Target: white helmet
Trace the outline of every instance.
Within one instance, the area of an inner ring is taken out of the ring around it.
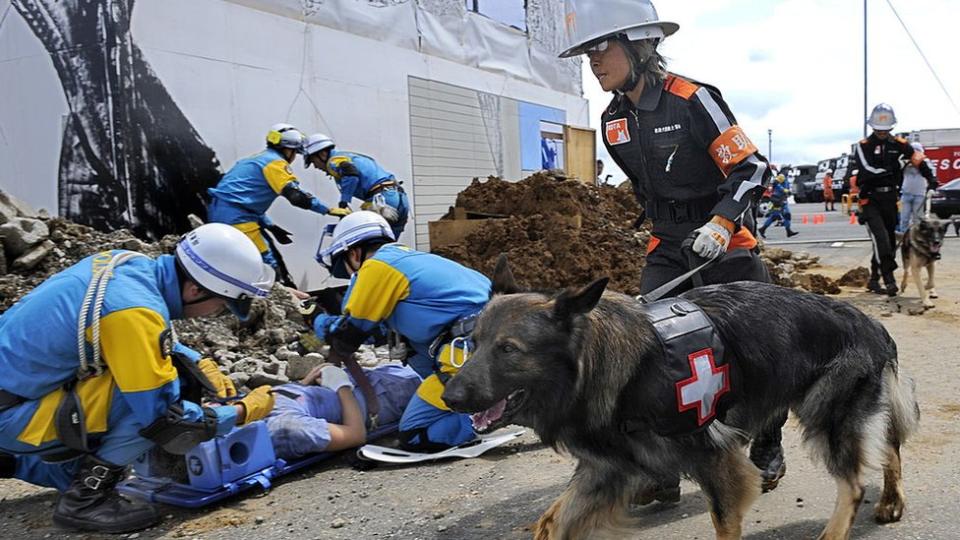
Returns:
[[[891,131],[897,121],[893,108],[889,104],[883,103],[879,103],[872,111],[867,121],[868,126],[877,131]]]
[[[303,145],[302,152],[305,158],[304,163],[305,167],[308,168],[312,165],[308,159],[311,155],[326,149],[331,149],[335,147],[334,141],[327,135],[320,133],[316,133],[309,136],[304,140]]]
[[[925,150],[922,144],[918,142],[912,142],[911,145],[914,150],[924,154]]]
[[[266,141],[269,146],[275,146],[283,148],[290,148],[299,151],[302,147],[304,136],[297,128],[290,124],[282,123],[272,125],[266,136]]]
[[[347,280],[350,276],[346,267],[344,254],[353,246],[363,242],[379,239],[395,241],[396,239],[389,224],[380,214],[369,211],[357,211],[346,216],[335,225],[329,225],[322,235],[316,258],[335,277]],[[330,246],[323,247],[324,240],[327,236],[331,236]]]
[[[234,227],[219,222],[202,225],[183,236],[177,245],[175,255],[179,265],[189,278],[211,294],[226,299],[228,308],[241,319],[247,318],[253,297],[267,297],[273,285],[275,276],[273,268],[263,262],[259,250],[246,235]]]
[[[563,58],[584,54],[588,48],[605,39],[622,34],[629,40],[633,41],[645,39],[662,39],[676,32],[680,26],[676,23],[660,21],[655,8],[650,0],[608,0],[601,2],[594,0],[565,0],[565,20],[568,48],[558,55]]]

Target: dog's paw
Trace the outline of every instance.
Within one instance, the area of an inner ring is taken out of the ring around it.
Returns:
[[[929,298],[934,299],[939,298],[939,297],[935,290],[931,288],[928,293]]]
[[[904,508],[904,502],[902,498],[897,497],[889,500],[885,498],[876,504],[874,516],[875,520],[879,523],[890,523],[899,521],[902,517]]]
[[[922,304],[924,308],[928,309],[936,307],[934,303],[928,299],[924,300]]]

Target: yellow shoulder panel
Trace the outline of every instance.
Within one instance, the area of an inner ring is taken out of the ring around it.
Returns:
[[[369,259],[361,266],[346,306],[345,313],[352,317],[374,322],[378,322],[387,318],[393,311],[398,303],[409,295],[409,282],[406,276],[398,270],[386,263],[377,259]]]
[[[167,326],[166,322],[160,314],[148,308],[136,307],[110,313],[101,319],[101,345],[104,359],[121,392],[127,393],[154,390],[177,378],[177,372],[169,358],[164,356],[160,347],[160,336]]]
[[[297,179],[289,165],[285,160],[279,159],[268,163],[263,169],[263,173],[266,180],[275,193],[280,193],[287,184]]]

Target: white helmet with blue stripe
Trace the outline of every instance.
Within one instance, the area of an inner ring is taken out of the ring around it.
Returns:
[[[275,274],[273,268],[263,262],[258,248],[245,234],[232,226],[220,223],[212,223],[202,225],[183,236],[177,245],[175,254],[177,262],[190,279],[213,295],[226,299],[228,308],[236,315],[242,319],[248,315],[253,298],[268,296],[274,282]]]
[[[350,214],[344,218],[332,228],[328,227],[323,233],[316,258],[335,277],[347,280],[350,276],[345,264],[345,253],[353,246],[375,240],[382,240],[393,243],[396,239],[389,224],[380,214],[369,211],[358,211]],[[328,235],[332,238],[329,246],[323,247],[324,240]]]

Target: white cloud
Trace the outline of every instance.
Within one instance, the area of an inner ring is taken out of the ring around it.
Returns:
[[[666,40],[661,50],[670,59],[670,70],[718,87],[743,127],[762,151],[767,152],[767,129],[773,129],[773,160],[778,163],[812,163],[844,152],[861,137],[863,126],[863,3],[858,1],[800,0],[704,0],[669,2],[655,2],[662,19],[680,23],[680,31]],[[899,120],[898,130],[960,127],[960,114],[953,108],[884,0],[869,2],[869,107],[884,100],[894,106]],[[891,0],[955,100],[960,102],[960,64],[957,57],[956,21],[960,20],[960,3],[956,0]],[[602,91],[585,64],[584,91],[590,102],[592,125],[599,130],[600,113],[611,97]],[[614,165],[598,140],[599,157],[614,169]],[[620,171],[614,172],[616,181],[624,178]]]

